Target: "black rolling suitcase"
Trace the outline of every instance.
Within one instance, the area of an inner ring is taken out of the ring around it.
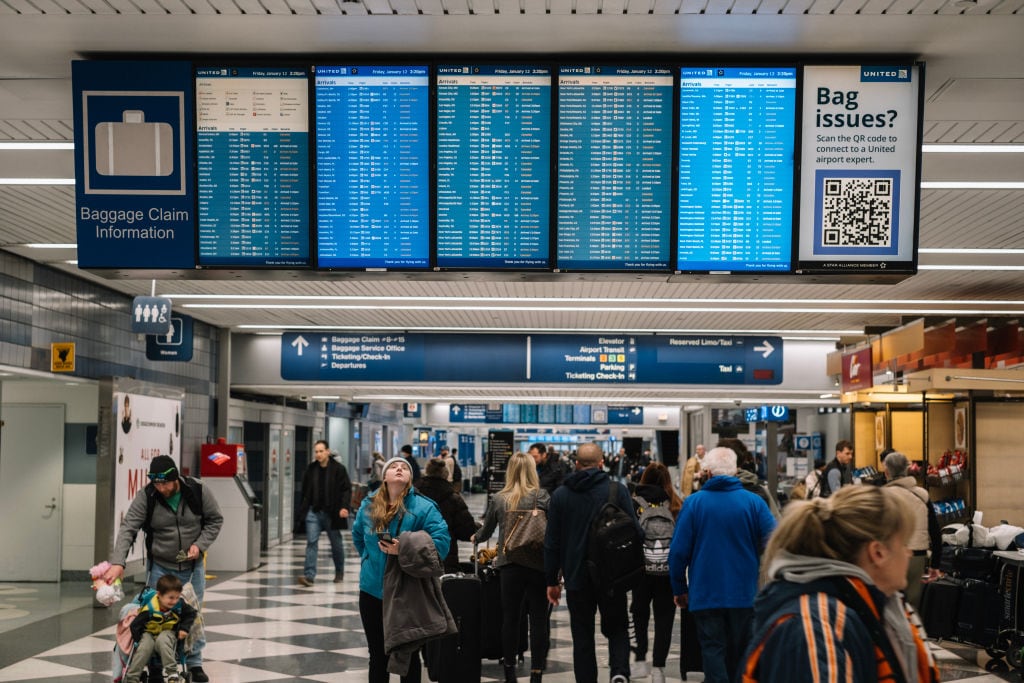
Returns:
[[[680,666],[680,673],[683,680],[687,680],[687,672],[703,672],[702,654],[694,617],[688,609],[682,608],[680,612],[680,635],[681,639]]]
[[[921,602],[920,617],[925,630],[929,637],[942,639],[953,637],[957,632],[957,617],[961,601],[963,586],[962,582],[948,577],[924,584]]]
[[[480,652],[483,659],[496,660],[502,658],[502,608],[500,582],[497,570],[492,562],[478,568],[481,587],[481,596],[479,604],[480,616],[480,633],[481,639]]]
[[[426,647],[426,661],[429,680],[441,683],[477,683],[481,680],[480,627],[481,581],[476,575],[444,575],[441,580],[442,593],[458,628],[459,633],[429,642]]]
[[[957,637],[966,642],[986,647],[990,646],[994,643],[999,632],[1004,610],[1003,597],[997,584],[969,579],[964,582],[963,591],[957,613]]]

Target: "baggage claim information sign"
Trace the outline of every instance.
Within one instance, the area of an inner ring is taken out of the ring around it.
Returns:
[[[190,139],[193,123],[192,67],[189,62],[106,62],[76,61],[72,63],[74,103],[76,203],[78,262],[80,268],[191,269],[195,267],[194,183],[192,179],[192,145]]]
[[[281,359],[281,378],[293,381],[513,382],[518,383],[779,385],[783,380],[783,339],[774,336],[618,335],[489,335],[358,333],[311,334],[291,333],[282,334]]]
[[[905,64],[894,66],[809,66],[804,69],[802,161],[800,201],[800,230],[797,272],[857,273],[916,272],[916,252],[919,184],[921,88],[923,66]]]

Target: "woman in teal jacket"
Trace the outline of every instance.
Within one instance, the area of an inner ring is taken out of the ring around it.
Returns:
[[[359,608],[370,654],[369,683],[385,683],[389,680],[388,659],[384,645],[383,610],[383,581],[387,555],[398,555],[400,533],[410,531],[425,531],[429,533],[442,561],[449,551],[450,538],[448,527],[434,502],[412,489],[412,472],[404,458],[397,457],[388,460],[383,469],[383,485],[364,499],[356,516],[353,528],[353,543],[361,558]],[[418,683],[421,678],[421,669],[418,657],[414,657],[408,674],[402,677],[402,683]]]

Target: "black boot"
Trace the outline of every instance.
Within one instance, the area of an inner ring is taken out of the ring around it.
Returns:
[[[505,683],[517,683],[516,672],[516,667],[513,665],[504,665],[505,679]]]
[[[542,677],[543,671],[531,671],[530,676],[530,683],[542,683]]]

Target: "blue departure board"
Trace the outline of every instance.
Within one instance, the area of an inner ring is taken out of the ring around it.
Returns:
[[[318,267],[325,268],[376,269],[420,269],[429,267],[430,184],[429,133],[429,82],[427,66],[315,66],[314,77],[316,142]]]
[[[787,271],[791,270],[796,99],[796,68],[765,67],[710,67],[680,69],[678,245],[676,269],[682,271]]]
[[[436,265],[443,268],[542,269],[549,268],[551,96],[552,79],[550,67],[514,66],[443,65],[437,67],[436,103],[437,174]]]
[[[212,267],[302,267],[310,265],[308,127],[308,79],[303,69],[226,67],[196,69],[198,209],[198,265]]]
[[[669,270],[670,264],[671,197],[673,138],[673,75],[669,69],[640,67],[562,66],[558,71],[557,230],[557,267],[561,270]]]

